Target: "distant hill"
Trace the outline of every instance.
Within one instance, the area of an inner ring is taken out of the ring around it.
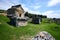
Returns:
[[[0,9],[0,13],[3,13],[7,11],[5,10]]]

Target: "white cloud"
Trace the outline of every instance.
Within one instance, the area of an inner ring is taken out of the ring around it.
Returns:
[[[39,5],[34,5],[29,7],[33,8],[31,9],[37,10],[42,6]]]
[[[57,13],[60,13],[60,11],[57,12],[53,11],[48,11],[41,13],[39,10],[40,6],[41,7],[40,3],[37,3],[39,0],[38,1],[36,0],[37,2],[32,4],[31,6],[30,4],[31,8],[27,8],[29,7],[29,5],[25,6],[27,5],[19,2],[21,1],[17,0],[3,0],[3,2],[0,2],[0,9],[8,9],[9,8],[13,5],[21,4],[25,11],[29,11],[28,12],[33,14],[37,14],[42,15],[40,14],[47,15],[48,18],[60,18],[60,14]],[[48,6],[53,6],[59,3],[60,3],[60,0],[51,0],[48,2]],[[34,10],[33,11],[33,9],[34,9]],[[37,9],[38,9],[38,10],[37,11]]]
[[[10,4],[11,3],[15,5],[20,4],[19,0],[10,0]]]
[[[22,4],[22,8],[26,11],[29,11],[29,7],[28,9],[25,4]]]
[[[47,11],[41,14],[46,15],[47,15],[48,18],[60,18],[60,14],[58,13],[54,13],[57,11]]]
[[[6,10],[12,6],[12,5],[16,5],[19,4],[18,0],[2,0],[0,3],[0,9],[5,9]]]
[[[22,4],[23,9],[28,12],[34,14],[41,14],[40,11],[36,11],[29,9],[31,8],[26,7],[26,5],[24,4]]]
[[[52,0],[48,1],[48,6],[54,6],[58,4],[59,2],[60,4],[60,0]]]
[[[19,0],[2,0],[0,3],[0,9],[4,9],[7,10],[9,8],[13,5],[21,4],[25,11],[27,11],[31,13],[38,14],[39,14],[39,11],[34,11],[30,9],[32,8],[35,9],[41,8],[40,7],[38,3],[37,2],[34,6],[33,3],[31,8],[28,8],[26,5],[27,4],[20,3]]]

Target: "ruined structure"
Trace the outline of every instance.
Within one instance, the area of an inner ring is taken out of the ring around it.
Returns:
[[[24,16],[25,12],[21,5],[15,5],[17,6],[13,6],[7,10],[7,17],[9,17],[10,21],[11,24],[15,26],[26,26],[27,24],[27,22],[28,18]]]
[[[37,15],[33,15],[32,19],[32,23],[37,24],[41,24],[42,20],[42,18],[41,17]]]

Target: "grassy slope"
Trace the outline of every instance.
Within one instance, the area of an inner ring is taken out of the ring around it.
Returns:
[[[9,20],[7,17],[3,16],[0,15],[0,24],[1,22],[0,27],[0,40],[19,40],[21,36],[33,36],[39,32],[42,31],[48,31],[48,32],[52,34],[50,35],[52,35],[57,39],[55,40],[60,40],[60,31],[59,33],[60,29],[60,25],[59,25],[52,23],[48,23],[36,24],[28,23],[28,25],[24,27],[19,27],[19,28],[11,26],[12,25],[7,24],[7,23]]]

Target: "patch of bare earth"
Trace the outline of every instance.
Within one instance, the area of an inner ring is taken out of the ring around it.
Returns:
[[[23,36],[25,35],[18,37],[15,35],[10,35],[9,38],[9,40],[31,40],[32,38],[32,36]]]
[[[0,24],[2,24],[1,21]]]
[[[32,36],[20,36],[20,40],[31,40],[32,38]]]
[[[9,38],[9,40],[18,40],[16,35],[10,35]]]
[[[7,13],[0,13],[0,15],[7,16]]]

